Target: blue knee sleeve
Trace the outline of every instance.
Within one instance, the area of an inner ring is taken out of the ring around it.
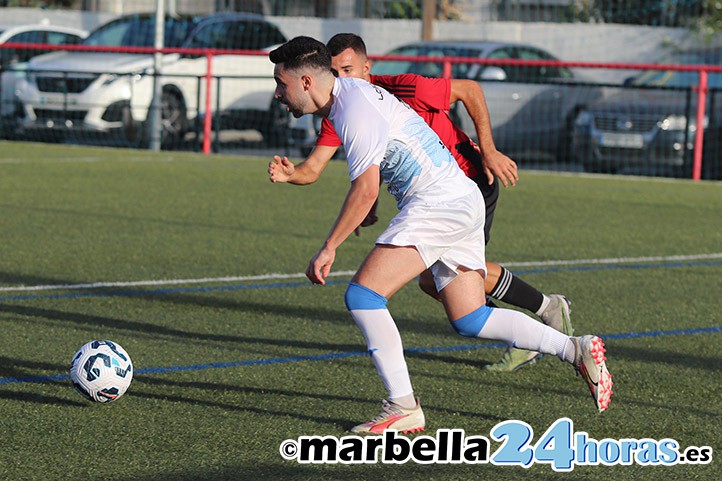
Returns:
[[[492,312],[493,312],[493,308],[483,305],[480,308],[456,320],[451,322],[451,325],[458,334],[467,337],[477,337],[483,328]]]
[[[367,310],[386,309],[387,299],[379,294],[368,288],[354,282],[350,282],[345,294],[345,303],[348,310]]]

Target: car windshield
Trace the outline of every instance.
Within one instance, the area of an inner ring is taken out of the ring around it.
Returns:
[[[123,18],[109,23],[95,30],[82,44],[92,46],[99,46],[150,47],[154,46],[155,28],[155,17],[137,15]],[[193,17],[166,17],[164,32],[164,47],[179,47],[185,40],[197,24],[197,18]]]
[[[396,75],[406,73],[413,73],[428,77],[443,77],[443,62],[395,61],[387,61],[381,60],[373,63],[372,68],[372,73],[378,75]],[[397,48],[386,55],[400,55],[434,57],[463,57],[480,58],[481,52],[477,49],[463,48],[452,46],[437,45],[423,46],[414,45]],[[473,64],[452,63],[452,78],[466,78],[468,70]]]
[[[650,70],[644,73],[635,79],[632,84],[639,86],[650,86],[681,87],[688,88],[698,85],[699,81],[698,73],[694,71]],[[722,64],[722,51],[696,51],[694,52],[685,52],[675,54],[660,62],[661,64],[678,65],[718,65]],[[711,73],[708,77],[708,83],[710,88],[722,88],[722,74],[716,73]]]

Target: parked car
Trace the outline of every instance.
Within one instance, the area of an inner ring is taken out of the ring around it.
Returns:
[[[576,74],[568,68],[551,66],[486,65],[465,63],[452,63],[451,72],[452,78],[477,80],[482,86],[490,116],[495,143],[498,149],[518,161],[567,161],[570,156],[570,144],[574,120],[579,112],[602,96],[602,89]],[[434,57],[461,57],[491,59],[558,60],[549,53],[531,45],[489,41],[424,41],[395,48],[387,55],[400,55]],[[379,60],[372,64],[372,73],[380,75],[391,74],[414,73],[430,77],[443,77],[443,62]],[[476,141],[477,136],[473,122],[461,102],[457,102],[450,114],[460,127]]]
[[[579,115],[575,123],[573,146],[577,158],[589,172],[623,172],[643,174],[685,176],[691,175],[696,129],[697,96],[694,90],[699,80],[698,73],[667,70],[649,70],[625,81],[624,87],[593,104]],[[722,73],[710,73],[708,77],[709,90],[704,129],[703,172],[705,178],[722,178],[722,152],[720,145],[722,134]],[[722,65],[722,49],[706,49],[673,53],[659,64],[700,65]]]
[[[46,24],[33,24],[31,25],[0,25],[0,137],[11,136],[16,129],[17,117],[22,113],[15,99],[16,84],[19,78],[24,76],[28,61],[35,56],[50,52],[46,49],[12,48],[2,48],[2,44],[11,43],[27,44],[32,43],[57,45],[66,44],[77,44],[87,36],[87,32],[83,30]]]
[[[153,95],[154,57],[150,54],[103,52],[60,52],[37,57],[30,62],[26,81],[19,96],[26,112],[20,126],[25,133],[45,132],[49,129],[64,133],[119,134],[120,138],[126,141],[147,143],[149,138],[145,127]],[[290,114],[274,98],[273,66],[265,55],[213,55],[212,64],[213,86],[211,98],[212,112],[222,128],[258,129],[267,141],[277,140],[285,131]],[[277,27],[260,15],[236,13],[205,16],[168,16],[165,21],[165,46],[201,49],[243,50],[267,51],[287,40]],[[162,57],[161,85],[162,145],[168,147],[175,145],[205,114],[205,77],[207,69],[207,57],[199,54],[167,54]],[[119,47],[150,47],[154,46],[155,14],[135,14],[118,18],[94,30],[82,44],[90,46]]]

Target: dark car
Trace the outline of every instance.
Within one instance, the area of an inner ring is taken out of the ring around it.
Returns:
[[[497,148],[518,161],[564,161],[569,159],[571,138],[574,120],[579,112],[602,96],[601,88],[580,77],[568,68],[555,66],[485,65],[475,63],[452,63],[451,76],[457,79],[471,79],[481,83],[490,115],[494,139]],[[486,59],[559,60],[548,52],[530,45],[490,41],[425,41],[402,46],[390,51],[387,55],[401,55],[435,57],[465,57]],[[443,77],[443,62],[378,60],[372,65],[372,73],[380,75],[391,74],[414,73],[429,77]],[[463,130],[475,140],[477,136],[473,122],[461,103],[457,102],[451,113],[452,117]]]
[[[697,71],[649,70],[626,81],[624,87],[593,104],[576,119],[573,143],[574,154],[588,172],[621,173],[690,177],[691,174],[696,130],[697,95],[695,91],[699,78]],[[709,88],[706,115],[704,120],[703,173],[704,178],[721,178],[720,163],[720,137],[722,133],[722,73],[710,73],[708,77]],[[659,63],[671,65],[722,65],[722,49],[703,49],[675,53]]]

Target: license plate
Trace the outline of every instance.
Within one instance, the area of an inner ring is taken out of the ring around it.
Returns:
[[[78,101],[74,99],[54,98],[53,97],[49,98],[42,95],[39,100],[39,104],[44,105],[62,106],[65,105],[77,105]]]
[[[640,149],[644,147],[644,141],[641,134],[617,133],[603,133],[600,140],[600,145],[604,147],[612,147],[623,148]]]

